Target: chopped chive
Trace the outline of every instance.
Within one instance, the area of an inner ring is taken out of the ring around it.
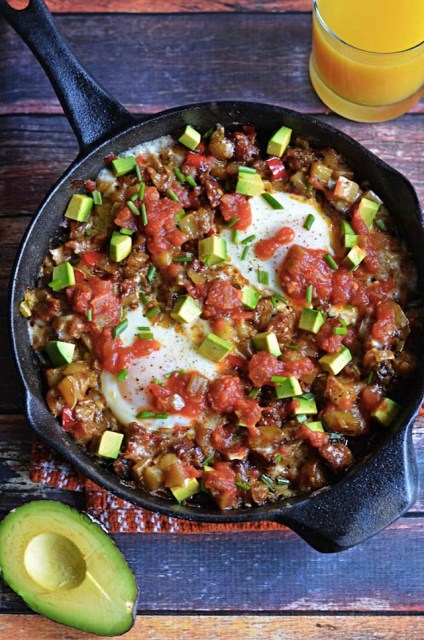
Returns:
[[[306,186],[308,192],[312,192],[313,188],[314,188],[312,184],[309,182],[308,181],[307,188]]]
[[[124,317],[124,308],[121,304],[120,308],[120,312],[119,310],[120,316],[120,318],[123,319]]]
[[[306,289],[306,295],[305,293],[306,302],[310,303],[312,302],[313,292],[313,288],[312,284],[309,284]]]
[[[163,382],[160,378],[154,377],[152,379],[152,383],[157,385],[158,386],[163,386],[164,383]]]
[[[137,178],[140,182],[142,181],[142,177],[140,168],[136,159],[135,166],[135,171]]]
[[[130,199],[131,202],[135,202],[135,201],[140,198],[139,197],[138,193],[136,193],[132,195]]]
[[[308,214],[308,216],[307,216],[303,226],[305,229],[310,230],[315,220],[315,216],[312,214]]]
[[[190,255],[185,255],[187,256],[182,256],[174,258],[173,261],[175,263],[185,263],[192,262],[194,258],[194,256]]]
[[[348,332],[347,328],[345,327],[341,327],[334,327],[333,329],[333,333],[336,335],[340,335],[342,336],[347,334]]]
[[[241,245],[242,243],[244,245],[249,243],[256,238],[256,235],[254,234],[248,236],[241,241]]]
[[[206,130],[206,132],[202,135],[202,139],[205,140],[206,140],[212,135],[214,128],[215,127],[210,127],[210,128]]]
[[[306,422],[307,420],[307,416],[305,414],[301,414],[297,416],[296,415],[296,419],[298,423],[302,424]]]
[[[133,235],[134,231],[133,231],[129,229],[121,228],[120,231],[121,234],[131,236]]]
[[[277,485],[282,486],[288,486],[290,484],[289,480],[279,477],[276,481]]]
[[[280,302],[287,304],[287,300],[282,296],[278,294],[273,294],[270,298],[272,305],[275,308],[278,304]]]
[[[146,226],[148,222],[147,214],[146,210],[146,206],[143,202],[141,205],[141,212],[142,222],[144,226]]]
[[[186,177],[179,168],[180,167],[175,167],[174,170],[175,175],[180,182],[183,183],[186,181]]]
[[[128,370],[125,368],[120,371],[119,372],[116,376],[117,381],[120,382],[126,379],[126,378],[128,374]]]
[[[266,271],[259,269],[258,270],[257,274],[258,282],[261,284],[268,285],[269,283],[269,273]]]
[[[366,384],[371,384],[373,380],[374,376],[374,371],[371,371],[367,378],[366,382],[368,383]]]
[[[284,209],[283,205],[281,205],[279,201],[270,194],[268,193],[262,193],[261,195],[264,200],[274,209],[278,210],[282,210]]]
[[[260,479],[260,481],[266,485],[271,492],[275,492],[275,487],[274,483],[270,477],[264,474],[262,474],[259,479]]]
[[[89,229],[85,229],[84,231],[84,235],[88,237],[92,236],[91,235],[91,230]]]
[[[248,491],[250,490],[250,486],[248,484],[241,482],[235,482],[235,486],[246,491]]]
[[[145,191],[146,185],[144,182],[140,182],[139,193],[139,199],[142,200],[143,200]]]
[[[187,177],[186,175],[186,182],[193,188],[198,186],[195,180],[192,176],[188,175]]]
[[[256,399],[260,393],[261,391],[261,389],[259,388],[253,388],[248,395],[249,398]]]
[[[281,454],[280,453],[276,453],[274,456],[275,459],[277,464],[280,464],[282,460]]]
[[[272,381],[270,382],[282,383],[286,381],[287,379],[287,377],[279,376],[272,376],[270,380]]]
[[[170,372],[166,374],[164,374],[164,378],[168,379],[173,375],[174,371]]]
[[[176,202],[180,202],[178,197],[172,189],[168,189],[166,193],[172,200]]]
[[[146,304],[148,300],[146,296],[143,292],[140,291],[139,293],[139,297],[140,301],[144,304]]]
[[[128,319],[126,318],[123,320],[114,328],[113,333],[113,337],[116,338],[127,328],[128,324]]]
[[[202,466],[206,466],[210,464],[210,463],[214,461],[214,455],[212,454],[208,456],[203,460]]]
[[[137,329],[139,331],[150,331],[151,329],[151,327],[149,326],[138,326]]]
[[[86,315],[87,321],[91,322],[92,320],[92,309],[88,309],[86,313]]]
[[[102,205],[102,197],[101,193],[97,190],[94,190],[92,193],[93,200],[95,205]]]
[[[241,260],[245,260],[248,254],[249,250],[249,246],[246,245],[243,249],[241,256]]]
[[[328,265],[331,269],[336,270],[338,269],[338,265],[330,254],[326,254],[324,257],[324,259]]]
[[[155,266],[151,265],[148,270],[146,278],[148,282],[152,282],[156,276],[157,270]]]
[[[340,317],[339,320],[341,326],[345,328],[347,328],[347,324],[343,317]]]
[[[176,223],[180,220],[185,216],[185,212],[186,211],[182,210],[174,216],[175,223]]]
[[[292,344],[285,344],[284,347],[286,349],[295,350],[299,350],[302,348],[298,345]]]
[[[387,227],[384,221],[385,220],[380,219],[378,220],[376,220],[375,223],[381,231],[385,232],[386,230],[387,232]]]
[[[153,338],[153,334],[151,330],[147,331],[143,331],[138,333],[137,335],[138,339],[143,340],[152,340]]]
[[[227,227],[230,228],[239,221],[239,217],[235,216],[228,222]]]
[[[140,212],[133,202],[129,201],[127,201],[126,204],[127,206],[130,210],[135,216],[139,216],[140,214]]]
[[[136,416],[137,419],[153,418],[156,419],[167,419],[170,415],[166,413],[158,413],[151,411],[140,411]]]
[[[240,165],[238,168],[238,172],[241,173],[255,174],[258,172],[253,167],[243,166],[245,165]]]
[[[150,319],[156,317],[161,311],[160,307],[156,306],[149,309],[144,315],[146,317]]]
[[[239,243],[240,235],[240,231],[236,229],[234,229],[232,235],[232,241],[234,244],[238,244]]]

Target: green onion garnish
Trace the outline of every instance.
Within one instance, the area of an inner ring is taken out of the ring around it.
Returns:
[[[163,381],[159,378],[155,377],[152,378],[152,383],[158,386],[162,386],[164,385]]]
[[[166,193],[172,200],[176,202],[180,202],[178,197],[172,189],[168,189]]]
[[[129,229],[121,228],[120,231],[121,234],[131,236],[133,235],[134,231],[133,231]]]
[[[206,466],[210,465],[210,463],[214,461],[214,455],[212,454],[208,456],[203,460],[202,466]]]
[[[131,202],[135,202],[135,201],[140,198],[139,197],[138,193],[136,193],[132,195],[130,199]]]
[[[339,318],[340,324],[341,326],[346,328],[347,326],[347,324],[343,317],[341,317]]]
[[[188,175],[187,177],[186,175],[186,182],[193,188],[198,186],[195,180],[192,176]]]
[[[302,348],[298,345],[292,344],[285,344],[284,347],[286,349],[295,350],[299,350]]]
[[[287,377],[279,376],[272,376],[270,380],[272,381],[270,382],[282,383],[286,381],[287,379]]]
[[[154,333],[150,330],[146,331],[142,331],[137,334],[137,337],[141,340],[151,340],[154,338],[153,334]]]
[[[139,216],[140,214],[140,212],[133,202],[129,201],[127,201],[126,204],[127,206],[130,210],[135,216]]]
[[[192,262],[194,258],[194,256],[190,255],[185,255],[187,256],[182,256],[174,258],[173,261],[175,263],[185,263]]]
[[[156,419],[167,419],[170,415],[166,413],[158,413],[151,411],[140,411],[136,416],[137,419],[153,418]]]
[[[141,212],[142,222],[145,227],[148,223],[148,221],[146,209],[146,206],[143,202],[141,205]]]
[[[368,383],[366,384],[371,384],[373,380],[374,376],[374,371],[371,371],[367,378],[366,382]]]
[[[312,214],[308,214],[308,216],[307,216],[303,226],[305,229],[310,230],[315,220],[315,216]]]
[[[280,302],[287,304],[287,300],[282,296],[278,294],[273,294],[270,298],[272,305],[275,308],[278,304]]]
[[[279,477],[276,481],[277,485],[282,486],[288,486],[290,484],[289,480]]]
[[[232,241],[234,244],[238,244],[240,237],[240,231],[236,229],[235,229],[232,234]]]
[[[153,318],[157,316],[161,311],[160,307],[158,306],[157,306],[149,309],[144,315],[144,317],[151,318]]]
[[[182,183],[184,183],[186,179],[186,177],[178,167],[174,167],[174,172],[178,180]]]
[[[228,222],[228,228],[230,228],[239,221],[239,217],[235,216]]]
[[[384,221],[385,220],[380,219],[378,220],[376,220],[375,223],[379,228],[381,230],[384,232],[387,231],[387,227]]]
[[[123,320],[114,328],[113,333],[113,337],[116,338],[127,328],[128,324],[128,319],[126,318]]]
[[[214,129],[215,128],[211,127],[210,128],[206,130],[206,132],[202,135],[202,139],[205,140],[207,140],[212,134]]]
[[[102,197],[101,193],[97,190],[94,190],[92,194],[93,200],[95,205],[102,205]]]
[[[145,191],[146,185],[144,182],[140,182],[139,193],[139,199],[142,200],[143,200]]]
[[[157,270],[155,266],[151,265],[148,270],[146,278],[148,282],[152,282],[156,276]]]
[[[258,282],[261,284],[268,285],[269,283],[269,273],[266,271],[259,269],[258,270],[257,274]]]
[[[241,482],[235,482],[235,486],[243,490],[248,491],[250,490],[250,486],[248,484]]]
[[[251,174],[255,174],[258,172],[252,167],[251,167],[240,165],[238,168],[239,173],[246,173]]]
[[[146,296],[143,292],[140,291],[139,293],[139,297],[140,301],[144,304],[146,304],[148,300]]]
[[[179,212],[174,216],[175,223],[179,223],[177,222],[182,219],[185,215],[185,211],[183,210]]]
[[[333,329],[333,333],[336,335],[345,335],[349,332],[348,331],[346,327],[341,327],[334,327]]]
[[[270,194],[268,193],[262,193],[261,195],[262,197],[273,209],[282,210],[284,209],[283,205],[281,205],[279,201]]]
[[[256,399],[260,393],[261,392],[261,388],[253,388],[248,395],[249,398]]]
[[[135,166],[135,172],[138,180],[141,181],[142,179],[141,171],[136,159]]]
[[[248,236],[241,241],[241,245],[242,243],[244,245],[249,243],[256,238],[256,235],[254,234]]]
[[[88,309],[86,313],[86,315],[87,321],[91,322],[92,320],[92,309]]]
[[[306,302],[310,303],[312,302],[313,292],[313,288],[312,284],[308,284],[306,288],[306,295],[305,293]]]
[[[126,368],[125,368],[120,371],[119,372],[116,376],[117,381],[120,382],[126,379],[128,372]]]
[[[264,474],[262,474],[259,479],[262,482],[266,485],[271,492],[275,492],[275,486],[271,478],[268,476]]]
[[[274,456],[275,459],[277,464],[280,464],[282,460],[281,454],[277,453]]]
[[[245,245],[247,246],[244,246],[241,256],[241,260],[245,260],[249,251],[249,246]]]
[[[123,319],[124,317],[124,308],[121,304],[120,306],[120,318]]]
[[[324,259],[328,265],[331,269],[336,270],[338,269],[338,265],[330,254],[326,254],[324,257]]]
[[[164,374],[164,378],[168,379],[174,374],[172,373],[176,373],[173,371],[171,372],[166,373],[168,374]]]

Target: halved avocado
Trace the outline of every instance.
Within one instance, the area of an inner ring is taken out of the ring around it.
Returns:
[[[123,556],[109,536],[87,516],[60,502],[46,500],[30,502],[11,511],[0,524],[0,569],[7,584],[25,600],[29,607],[55,621],[75,628],[100,635],[111,636],[122,634],[130,629],[134,620],[138,590],[135,578]]]

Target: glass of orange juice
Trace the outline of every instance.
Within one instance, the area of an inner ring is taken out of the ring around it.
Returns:
[[[424,0],[313,0],[313,42],[309,68],[312,85],[323,102],[335,112],[350,119],[365,122],[376,122],[394,118],[406,112],[424,95]]]

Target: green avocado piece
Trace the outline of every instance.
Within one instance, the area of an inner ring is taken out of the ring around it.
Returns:
[[[384,397],[375,409],[371,413],[372,417],[378,420],[381,424],[385,426],[389,426],[393,421],[396,417],[400,410],[400,405],[396,402],[387,397]]]
[[[72,361],[75,349],[75,345],[74,344],[61,341],[51,341],[46,344],[45,350],[53,365],[59,367],[71,363]]]
[[[69,262],[65,262],[53,268],[52,280],[49,284],[49,286],[52,290],[56,292],[71,286],[75,285],[75,276],[74,271],[72,266]]]
[[[351,248],[357,245],[359,237],[355,234],[346,234],[344,237],[344,244],[345,248]]]
[[[319,311],[312,309],[308,307],[304,307],[300,319],[299,324],[299,328],[303,330],[311,332],[317,334],[321,328],[325,321],[324,315]]]
[[[303,392],[298,380],[294,376],[289,376],[284,379],[282,378],[278,385],[275,389],[276,396],[278,399],[282,399],[302,395]]]
[[[259,351],[268,351],[272,355],[277,357],[281,355],[281,350],[280,350],[276,334],[273,332],[266,332],[262,333],[259,333],[254,336],[252,340],[254,347]]]
[[[347,267],[351,270],[355,270],[366,256],[367,255],[366,251],[359,247],[360,246],[354,245],[351,249],[343,261],[343,265]]]
[[[109,255],[110,259],[115,262],[120,262],[129,256],[131,252],[132,248],[132,241],[131,236],[123,235],[119,232],[114,231],[110,240]]]
[[[199,492],[200,488],[199,483],[196,478],[186,478],[182,485],[175,486],[170,488],[172,493],[178,502],[181,502],[187,499],[193,495]]]
[[[242,288],[242,301],[243,305],[250,309],[255,309],[261,297],[261,293],[256,290],[252,285],[247,285]]]
[[[199,144],[201,140],[201,134],[191,126],[187,125],[182,135],[178,139],[179,142],[191,150],[194,151]]]
[[[201,344],[198,350],[199,353],[205,357],[215,362],[220,362],[231,352],[233,348],[232,344],[222,339],[214,333],[209,333],[208,335]]]
[[[115,176],[119,177],[128,173],[133,170],[136,164],[136,160],[134,156],[122,156],[124,157],[119,157],[112,161],[112,169]]]
[[[305,426],[310,430],[316,432],[324,432],[324,430],[323,425],[321,421],[316,421],[314,422],[306,423]]]
[[[260,194],[264,192],[264,186],[262,178],[259,174],[241,173],[239,176],[236,186],[236,192],[242,195],[250,196],[254,196]]]
[[[281,157],[284,153],[288,146],[291,138],[292,133],[292,129],[285,126],[283,126],[275,132],[271,138],[268,143],[267,149],[267,153],[274,156]]]
[[[293,409],[293,413],[295,416],[300,415],[313,415],[318,413],[315,398],[308,399],[301,397],[297,397],[292,401]]]
[[[319,362],[323,370],[336,376],[352,359],[349,349],[342,345],[338,353],[324,356],[319,359]]]
[[[368,228],[371,228],[375,217],[380,207],[380,203],[373,201],[363,197],[360,201],[358,207],[358,213],[366,224]]]
[[[183,323],[189,323],[193,321],[201,315],[202,309],[197,301],[188,295],[178,297],[173,307],[170,315],[175,321]]]
[[[41,500],[26,503],[10,512],[0,524],[0,569],[6,583],[35,611],[57,622],[91,633],[112,636],[123,634],[131,628],[134,620],[138,590],[135,578],[120,551],[104,530],[87,516],[62,503],[48,500]]]
[[[198,253],[199,259],[205,264],[209,266],[214,265],[226,260],[227,256],[227,245],[226,240],[215,235],[199,240],[198,245]]]
[[[93,198],[86,195],[80,194],[74,194],[71,198],[69,202],[66,210],[64,215],[68,218],[80,222],[85,222],[88,218],[91,211],[94,203]]]
[[[114,459],[118,457],[123,439],[124,435],[120,433],[108,430],[103,432],[103,433],[100,439],[97,451],[97,455],[107,458]]]

